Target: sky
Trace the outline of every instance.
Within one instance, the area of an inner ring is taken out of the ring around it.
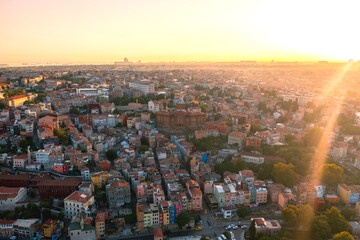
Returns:
[[[7,0],[0,0],[0,63],[12,65],[24,63],[109,63],[122,60],[125,56],[131,61],[141,60],[145,62],[172,61],[231,61],[254,60],[260,61],[345,60],[351,59],[358,60],[360,55],[360,32],[358,28],[360,21],[360,1],[354,0],[328,1],[318,0],[186,0],[179,1],[161,0]]]

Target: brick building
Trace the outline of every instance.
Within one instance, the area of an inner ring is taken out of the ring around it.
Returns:
[[[38,184],[39,192],[41,198],[44,199],[50,198],[52,196],[55,198],[59,199],[63,199],[68,196],[75,191],[77,191],[79,186],[81,182],[81,178],[64,178],[66,179],[58,180],[46,180]]]
[[[206,121],[207,119],[207,114],[200,112],[177,111],[176,111],[171,111],[173,112],[157,112],[156,115],[156,119],[157,125],[158,127],[174,129],[178,129],[193,128],[191,129],[201,128]]]

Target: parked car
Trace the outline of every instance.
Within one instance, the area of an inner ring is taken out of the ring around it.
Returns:
[[[246,229],[247,227],[247,225],[243,225],[242,224],[241,229]]]

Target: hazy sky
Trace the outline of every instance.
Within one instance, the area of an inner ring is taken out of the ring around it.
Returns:
[[[0,0],[0,63],[16,64],[24,62],[59,62],[110,63],[127,57],[132,61],[140,60],[145,61],[222,61],[257,60],[295,60],[324,59],[335,60],[360,59],[360,33],[359,29],[360,17],[360,1],[285,0],[144,0]]]

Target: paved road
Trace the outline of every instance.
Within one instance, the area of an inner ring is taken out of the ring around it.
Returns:
[[[225,226],[232,224],[238,225],[239,221],[223,221],[217,220],[214,216],[215,212],[214,211],[210,211],[206,204],[203,204],[203,211],[200,215],[202,222],[202,230],[198,231],[194,230],[188,231],[186,233],[187,236],[200,236],[204,235],[213,237],[212,238],[212,239],[216,239],[216,237],[214,237],[214,232],[216,232],[218,236],[222,234],[222,232],[226,231]],[[244,240],[244,233],[245,231],[239,228],[240,229],[234,230],[228,230],[233,232],[237,240]],[[244,220],[246,221],[241,221],[242,223],[247,225],[248,227],[250,224],[250,220]],[[181,236],[181,234],[186,235],[183,233],[178,233],[174,234],[174,236],[171,234],[172,237],[177,236]],[[205,210],[207,210],[207,214],[205,214]],[[210,224],[209,226],[208,222],[209,220]]]

